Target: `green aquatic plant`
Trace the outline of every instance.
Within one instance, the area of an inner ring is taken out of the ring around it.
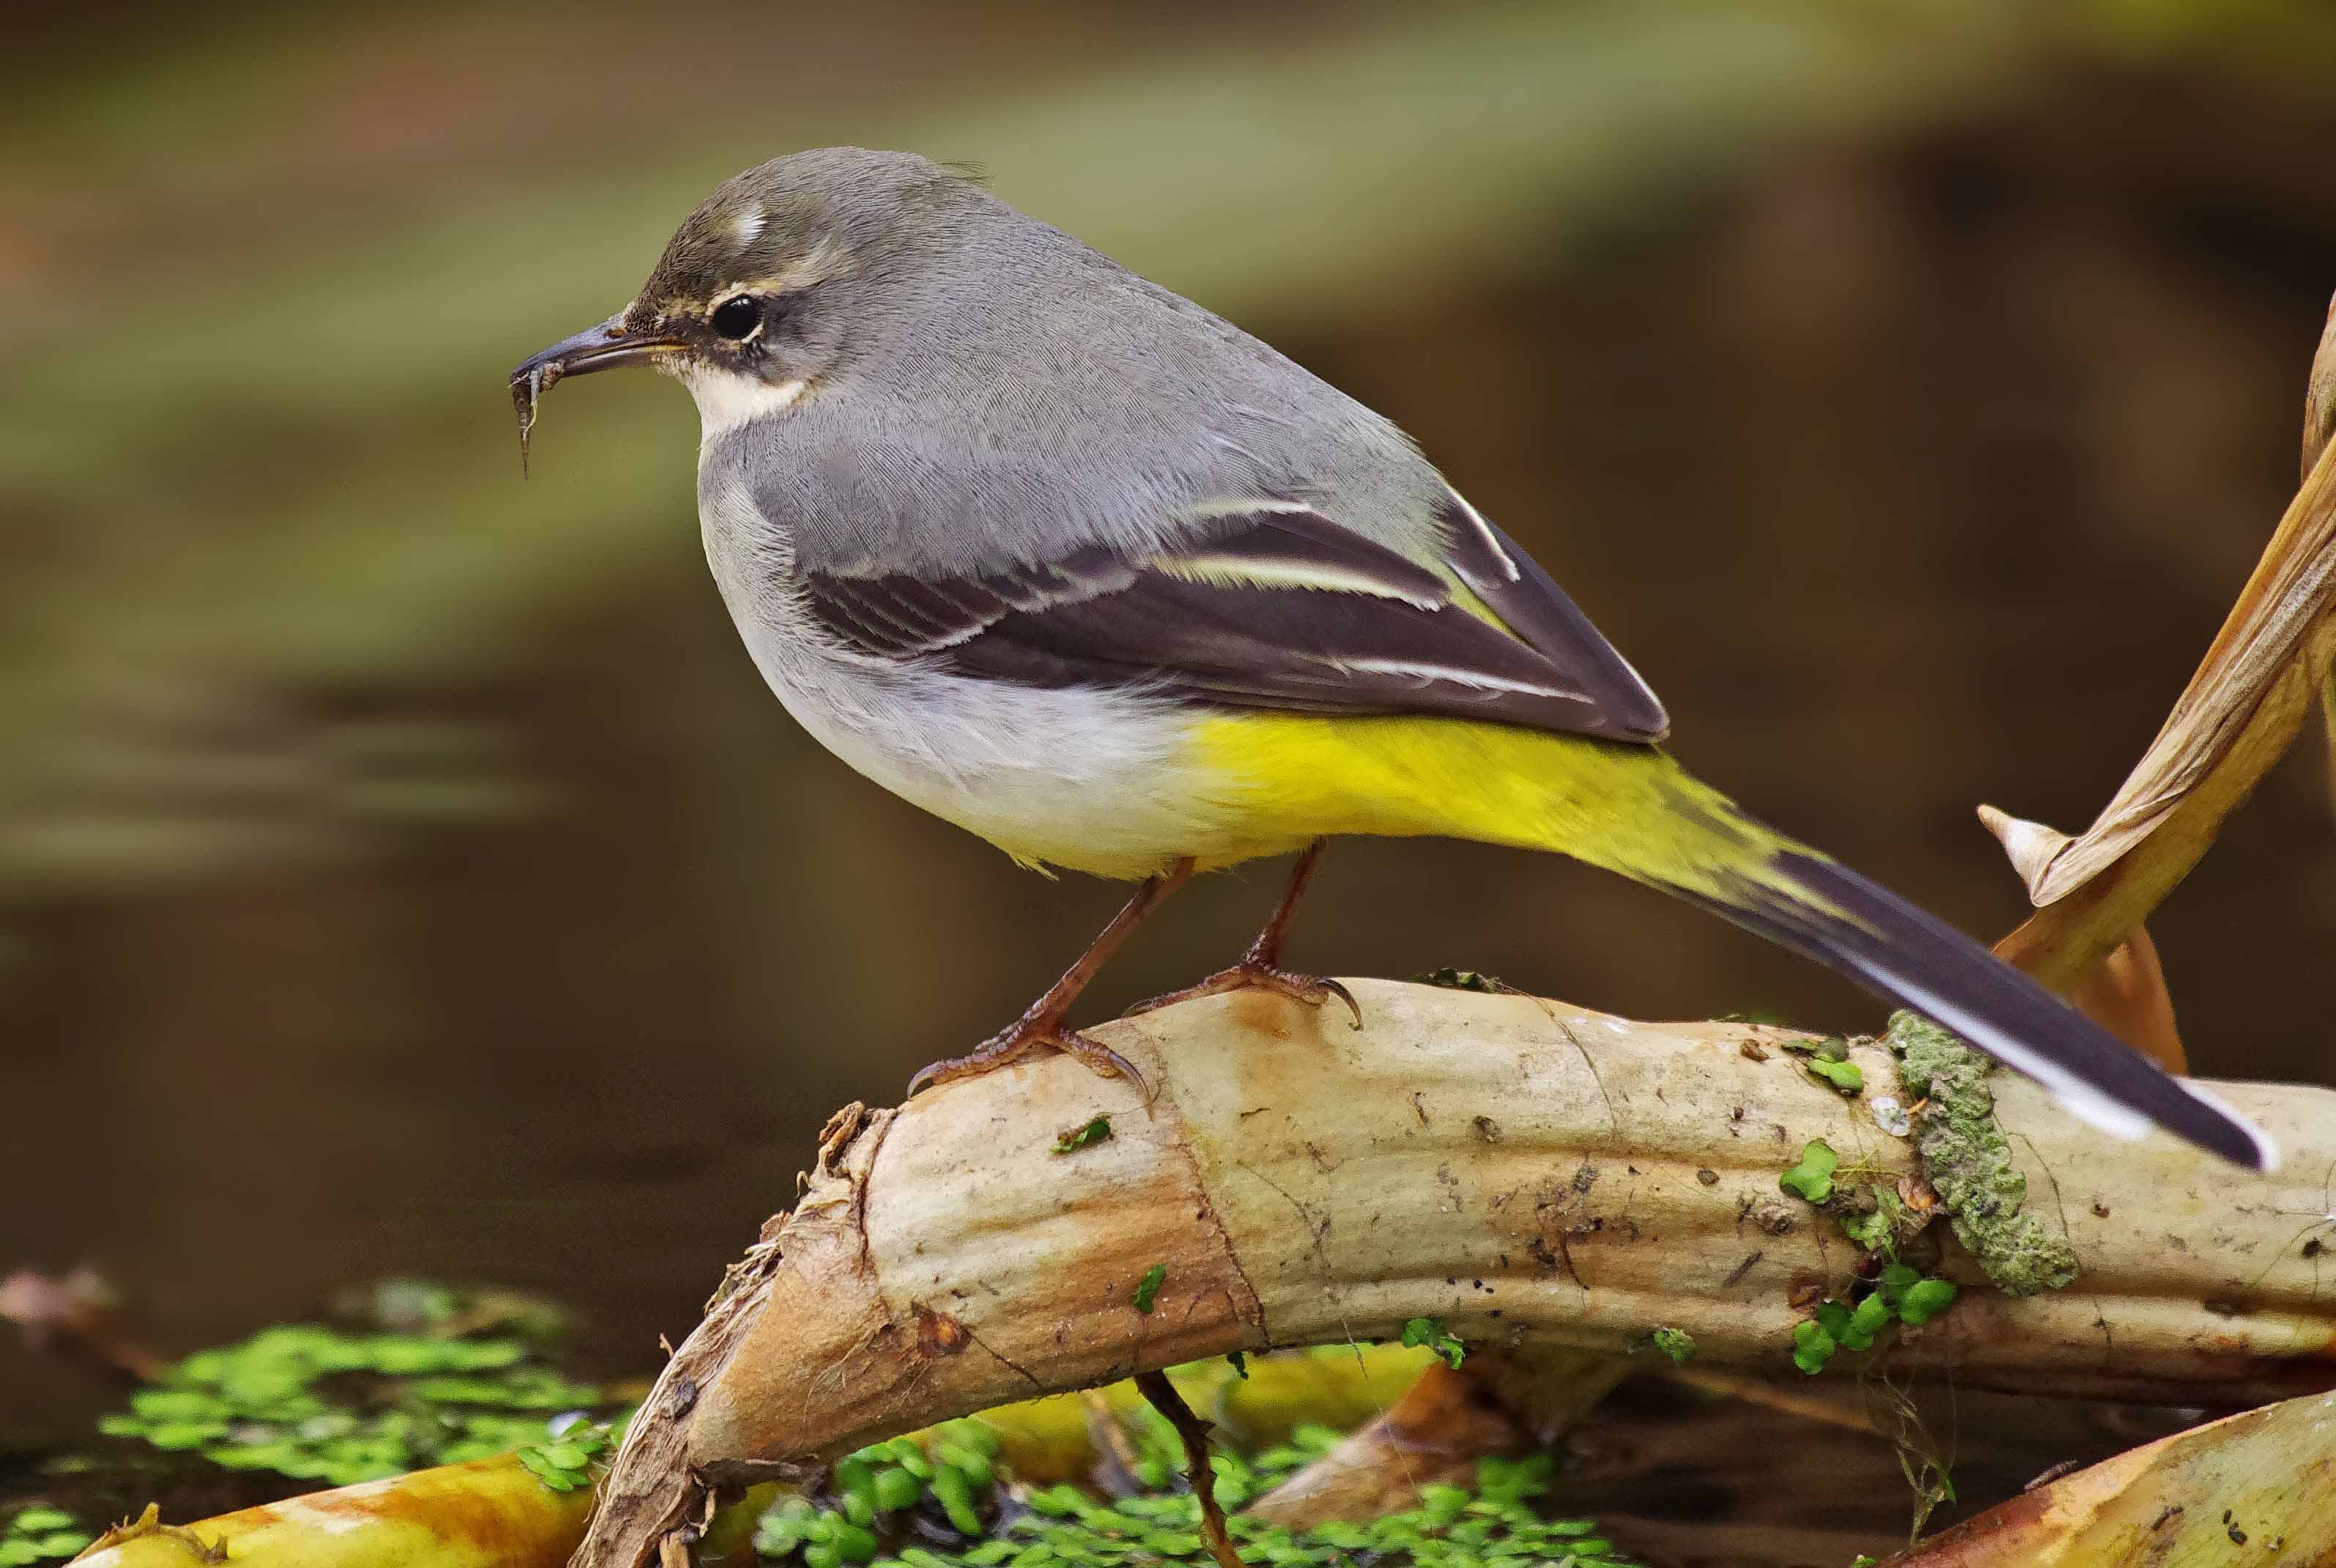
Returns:
[[[1795,1326],[1793,1339],[1793,1359],[1796,1367],[1805,1373],[1814,1375],[1822,1370],[1837,1350],[1838,1343],[1818,1318],[1798,1321]]]
[[[1400,1343],[1406,1348],[1423,1348],[1432,1350],[1455,1370],[1461,1366],[1465,1355],[1465,1345],[1460,1337],[1450,1330],[1439,1318],[1419,1317],[1408,1320],[1404,1325]]]
[[[1864,1090],[1863,1072],[1849,1058],[1848,1042],[1838,1036],[1812,1040],[1794,1038],[1781,1042],[1783,1049],[1800,1057],[1803,1068],[1812,1076],[1826,1083],[1844,1095],[1853,1097]]]
[[[1497,977],[1475,970],[1445,966],[1430,970],[1421,972],[1411,977],[1413,983],[1485,994],[1500,994],[1512,989]]]
[[[551,1491],[565,1494],[594,1485],[600,1466],[614,1445],[610,1428],[587,1421],[562,1424],[545,1444],[520,1447],[515,1455],[521,1466]]]
[[[803,1568],[1123,1568],[1209,1563],[1198,1500],[1182,1485],[1182,1447],[1167,1420],[1146,1409],[1134,1417],[1132,1474],[1144,1491],[1105,1500],[1070,1484],[1030,1487],[1015,1480],[998,1461],[997,1437],[977,1419],[951,1423],[920,1438],[903,1437],[860,1450],[835,1465],[823,1486],[774,1506],[759,1524],[754,1547],[764,1562]],[[1618,1568],[1626,1562],[1590,1520],[1544,1518],[1531,1504],[1546,1492],[1553,1462],[1543,1457],[1481,1460],[1474,1486],[1429,1485],[1416,1507],[1375,1520],[1290,1530],[1235,1512],[1227,1525],[1244,1558],[1265,1568],[1468,1568],[1477,1563]],[[1287,1441],[1247,1456],[1219,1451],[1211,1461],[1218,1498],[1239,1510],[1338,1445],[1340,1433],[1309,1423],[1295,1428]]]
[[[1798,1162],[1783,1173],[1779,1179],[1780,1188],[1813,1203],[1823,1203],[1834,1191],[1833,1174],[1838,1166],[1838,1156],[1827,1143],[1821,1139],[1811,1141],[1805,1145]]]
[[[1864,1251],[1882,1252],[1894,1259],[1901,1241],[1919,1232],[1928,1221],[1915,1217],[1893,1188],[1887,1183],[1878,1183],[1870,1185],[1859,1184],[1853,1196],[1837,1191],[1829,1206],[1844,1232]]]
[[[540,1487],[548,1498],[580,1498],[601,1478],[628,1414],[602,1389],[566,1378],[529,1344],[502,1333],[464,1335],[445,1326],[504,1320],[410,1290],[400,1300],[431,1305],[413,1332],[388,1333],[293,1324],[189,1357],[104,1425],[114,1435],[233,1467],[338,1485],[493,1454],[511,1454],[522,1487]],[[1071,1485],[1041,1485],[1016,1476],[1007,1459],[1016,1417],[965,1418],[858,1450],[754,1521],[754,1548],[765,1562],[803,1568],[1205,1568],[1210,1562],[1176,1430],[1153,1409],[1121,1407],[1127,1442],[1115,1455],[1134,1494],[1101,1501]],[[1545,1491],[1547,1459],[1484,1461],[1472,1486],[1427,1487],[1416,1507],[1376,1521],[1291,1531],[1237,1514],[1230,1529],[1255,1568],[1614,1568],[1624,1562],[1588,1520],[1546,1519],[1530,1504]],[[1305,1420],[1253,1454],[1218,1449],[1211,1460],[1220,1502],[1236,1511],[1337,1447],[1341,1428]],[[0,1538],[0,1568],[27,1568],[77,1553],[89,1540],[68,1514],[45,1505],[24,1508]],[[1271,1382],[1275,1366],[1226,1368],[1212,1362],[1177,1372],[1193,1388],[1213,1378],[1228,1401],[1244,1369]],[[1408,1339],[1456,1364],[1465,1347],[1436,1319],[1408,1324]],[[1281,1360],[1350,1359],[1363,1352],[1345,1344],[1290,1352]],[[1143,1277],[1153,1297],[1167,1275],[1161,1264]],[[1668,1355],[1691,1349],[1654,1338]],[[1037,1475],[1064,1474],[1037,1456]]]
[[[1907,1264],[1886,1264],[1872,1285],[1847,1300],[1834,1299],[1817,1303],[1811,1317],[1795,1325],[1794,1360],[1803,1372],[1813,1374],[1822,1369],[1838,1349],[1860,1352],[1869,1349],[1893,1321],[1917,1328],[1944,1311],[1959,1295],[1959,1287],[1945,1279],[1925,1276]]]
[[[1682,1364],[1693,1357],[1697,1349],[1697,1343],[1692,1334],[1683,1329],[1669,1327],[1659,1327],[1651,1331],[1648,1338],[1650,1343],[1674,1363]]]
[[[1959,1292],[1959,1288],[1951,1281],[1935,1278],[1925,1278],[1912,1282],[1895,1304],[1900,1320],[1910,1326],[1918,1326],[1936,1316],[1952,1303]]]
[[[1820,1057],[1812,1057],[1802,1064],[1806,1071],[1826,1082],[1844,1095],[1854,1096],[1862,1091],[1864,1085],[1862,1071],[1854,1063],[1845,1060],[1835,1060]]]
[[[0,1568],[24,1568],[30,1564],[70,1559],[90,1544],[92,1537],[68,1511],[38,1504],[17,1510],[0,1536]]]
[[[217,1465],[342,1485],[561,1441],[548,1424],[563,1414],[613,1414],[616,1404],[601,1388],[568,1379],[518,1338],[443,1338],[432,1333],[355,1332],[319,1325],[290,1325],[266,1329],[238,1344],[196,1352],[178,1363],[156,1385],[132,1394],[128,1410],[101,1418],[100,1431],[172,1452],[192,1452]]]
[[[1066,1154],[1108,1139],[1113,1135],[1110,1117],[1098,1115],[1082,1125],[1066,1131],[1059,1135],[1052,1151],[1056,1154]]]

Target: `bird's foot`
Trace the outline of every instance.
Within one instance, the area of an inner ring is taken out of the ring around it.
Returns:
[[[1125,1016],[1134,1016],[1188,1000],[1251,989],[1270,990],[1309,1007],[1319,1008],[1335,997],[1350,1011],[1353,1028],[1362,1028],[1362,1017],[1358,1003],[1349,989],[1338,980],[1286,969],[1253,952],[1236,964],[1192,985],[1142,1001],[1128,1008]]]
[[[1139,1070],[1120,1054],[1078,1032],[1058,1024],[1023,1019],[966,1055],[932,1063],[916,1074],[907,1089],[910,1097],[936,1086],[978,1076],[1011,1065],[1037,1051],[1051,1050],[1073,1057],[1099,1076],[1123,1077],[1148,1096],[1148,1088]]]

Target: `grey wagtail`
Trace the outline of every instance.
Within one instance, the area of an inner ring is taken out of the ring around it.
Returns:
[[[1194,872],[1297,851],[1301,858],[1282,904],[1241,963],[1181,995],[1264,985],[1319,1005],[1340,988],[1280,968],[1280,938],[1326,836],[1447,835],[1571,855],[1700,905],[1930,1018],[2042,1082],[2073,1114],[2110,1133],[2136,1137],[2155,1124],[2244,1166],[2271,1166],[2268,1140],[1943,923],[1745,813],[1660,749],[1669,719],[1654,694],[1539,565],[1453,488],[1397,427],[1244,332],[921,156],[831,148],[779,158],[725,182],[686,219],[631,304],[512,373],[524,439],[540,393],[563,377],[643,364],[681,379],[702,414],[698,506],[711,570],[755,664],[796,721],[861,774],[1023,862],[1143,883],[1090,950],[1018,1021],[969,1055],[927,1068],[919,1084],[972,1075],[1050,1047],[1112,1073],[1128,1066],[1065,1023],[1071,1002],[1136,923]]]

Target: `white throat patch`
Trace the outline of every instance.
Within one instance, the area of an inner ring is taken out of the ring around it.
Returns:
[[[694,367],[682,376],[701,414],[703,441],[708,442],[755,419],[782,413],[797,402],[807,383],[800,378],[775,385],[754,377],[711,367]]]

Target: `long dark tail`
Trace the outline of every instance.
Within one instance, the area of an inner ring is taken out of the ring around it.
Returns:
[[[2136,1138],[2156,1125],[2243,1166],[2269,1170],[2277,1157],[2271,1143],[2244,1121],[2166,1074],[1963,934],[1753,818],[1659,749],[1501,725],[1395,717],[1364,720],[1276,714],[1230,721],[1212,742],[1258,784],[1251,810],[1300,833],[1444,833],[1564,853],[1681,897],[1840,972],[1885,998],[1925,1016],[2046,1086],[2071,1113],[2112,1134]]]
[[[1933,1020],[2044,1085],[2073,1115],[2116,1135],[2138,1138],[2154,1124],[2243,1166],[2267,1171],[2276,1164],[2276,1148],[2263,1132],[2160,1069],[2040,986],[1947,924],[1815,852],[1791,849],[1769,854],[1759,877],[1732,886],[1725,899],[1691,891],[1686,895],[1733,921],[1854,979],[1869,989]]]

